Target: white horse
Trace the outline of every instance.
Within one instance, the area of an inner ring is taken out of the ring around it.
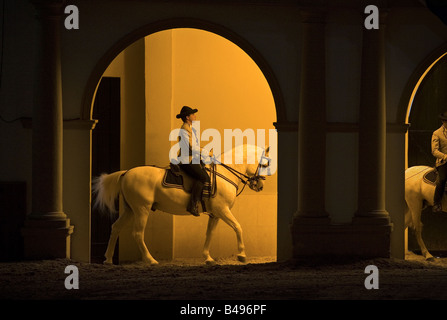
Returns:
[[[435,169],[428,166],[415,166],[408,168],[405,172],[405,199],[407,206],[405,214],[405,226],[413,229],[418,243],[421,249],[422,254],[426,260],[434,260],[434,258],[427,249],[422,238],[422,229],[423,225],[421,221],[421,211],[427,206],[433,206],[434,200],[435,185],[424,181],[424,175]],[[442,198],[442,207],[447,209],[447,199],[444,195]]]
[[[125,225],[133,221],[133,235],[141,253],[143,262],[151,264],[158,264],[148,250],[144,242],[144,232],[150,210],[157,209],[175,215],[191,215],[186,210],[191,195],[181,188],[168,188],[161,186],[165,173],[165,169],[152,166],[142,166],[125,171],[120,171],[109,174],[103,174],[93,182],[93,191],[97,196],[94,204],[103,209],[107,208],[111,212],[115,212],[115,200],[121,192],[125,203],[124,211],[112,226],[104,263],[111,264],[115,246],[120,232]],[[231,150],[233,155],[243,153],[243,164],[216,164],[216,182],[217,186],[216,195],[210,198],[204,197],[205,203],[209,216],[203,253],[206,264],[216,264],[215,260],[211,257],[209,251],[211,238],[220,218],[236,232],[238,248],[238,261],[246,262],[246,256],[241,226],[231,212],[237,195],[237,191],[243,183],[248,184],[250,188],[256,191],[262,191],[264,176],[260,175],[260,171],[264,171],[270,164],[268,157],[269,148],[265,149],[250,145],[242,145]],[[185,186],[190,186],[193,182],[188,176],[183,175]],[[224,159],[228,159],[228,152],[223,154]],[[248,163],[247,159],[253,159],[255,163]]]

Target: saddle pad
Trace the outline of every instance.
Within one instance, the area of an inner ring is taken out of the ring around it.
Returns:
[[[431,170],[430,170],[423,175],[423,181],[428,184],[435,185],[436,185],[436,183],[438,175],[437,170],[433,169]]]
[[[171,188],[177,188],[184,189],[183,182],[183,177],[182,175],[178,175],[174,173],[173,173],[171,169],[166,169],[162,184],[164,187]]]

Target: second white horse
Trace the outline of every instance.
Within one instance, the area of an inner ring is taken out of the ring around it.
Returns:
[[[422,238],[422,231],[423,225],[421,221],[421,213],[425,206],[433,206],[434,200],[435,185],[424,181],[424,175],[436,169],[426,166],[414,166],[407,169],[405,173],[405,199],[407,207],[405,214],[405,226],[413,229],[422,254],[426,260],[433,260],[434,258],[427,249]],[[442,199],[442,208],[447,210],[447,199],[445,194]]]

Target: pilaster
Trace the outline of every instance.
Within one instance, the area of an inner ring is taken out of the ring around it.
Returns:
[[[385,207],[386,137],[386,127],[385,64],[385,21],[387,13],[383,8],[380,12],[380,22],[379,29],[364,29],[363,34],[361,95],[359,117],[359,154],[358,209],[352,221],[352,225],[367,229],[367,234],[371,234],[364,250],[373,249],[377,257],[390,257],[390,241],[392,228],[389,215]]]
[[[361,97],[359,115],[359,175],[358,210],[355,215],[354,223],[368,220],[367,224],[389,224],[389,215],[385,208],[385,179],[386,157],[386,113],[385,90],[385,62],[384,41],[386,12],[382,10],[380,14],[380,24],[379,29],[364,29],[363,34],[362,64]]]
[[[314,219],[324,220],[328,223],[328,215],[325,211],[325,170],[326,136],[326,64],[325,53],[326,49],[325,42],[325,11],[317,8],[310,8],[301,10],[303,29],[303,43],[300,99],[298,128],[299,132],[298,141],[298,209],[296,218],[313,221],[308,223],[314,223]]]
[[[326,147],[326,53],[325,24],[326,12],[320,8],[306,8],[300,11],[303,29],[302,42],[301,85],[300,96],[298,130],[298,200],[297,211],[294,216],[291,228],[293,245],[293,257],[312,254],[319,254],[317,248],[321,242],[318,229],[329,225],[330,220],[325,208],[325,169]]]
[[[33,140],[32,149],[32,211],[28,216],[22,231],[24,238],[25,258],[70,258],[70,236],[73,231],[73,227],[63,210],[62,195],[62,179],[63,123],[60,45],[60,31],[64,0],[32,0],[37,11],[38,27],[36,31],[38,35],[35,78],[32,136]]]

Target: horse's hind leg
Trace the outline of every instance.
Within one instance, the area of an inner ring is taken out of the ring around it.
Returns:
[[[213,216],[210,216],[208,222],[205,244],[204,245],[203,254],[205,258],[205,263],[209,265],[213,265],[217,262],[211,257],[209,252],[211,239],[215,229],[218,223],[219,219]]]
[[[135,215],[133,232],[132,233],[139,249],[141,253],[143,262],[151,264],[158,264],[158,262],[153,258],[148,250],[144,241],[144,231],[146,226],[149,213],[148,209],[145,207],[135,208],[134,211]]]
[[[236,219],[228,208],[226,208],[220,217],[223,221],[227,223],[235,232],[237,237],[238,249],[238,253],[237,257],[240,262],[246,262],[246,258],[245,247],[242,236],[242,229],[240,225]]]
[[[416,238],[419,245],[420,246],[422,255],[424,256],[426,260],[430,261],[434,260],[434,258],[430,253],[426,247],[424,242],[422,238],[422,230],[423,226],[421,222],[420,222],[416,224],[414,229]]]
[[[111,228],[111,233],[105,255],[106,261],[105,259],[104,264],[113,264],[113,260],[112,262],[114,251],[119,234],[123,227],[131,220],[132,216],[132,211],[127,207],[124,211],[122,215],[120,215],[118,219],[114,222]]]

